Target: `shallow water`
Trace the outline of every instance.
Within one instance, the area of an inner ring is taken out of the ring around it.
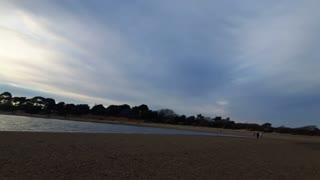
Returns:
[[[29,117],[16,116],[4,115],[0,115],[0,131],[19,131],[42,132],[70,132],[93,133],[111,133],[134,134],[165,134],[188,135],[193,135],[216,136],[241,137],[241,136],[228,135],[194,131],[180,130],[161,128],[148,127],[128,125],[110,124],[103,123],[85,122],[73,121],[65,120],[49,119]]]

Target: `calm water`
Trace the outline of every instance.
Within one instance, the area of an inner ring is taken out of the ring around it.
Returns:
[[[97,123],[87,122],[71,121],[51,119],[36,118],[30,117],[12,116],[4,115],[0,115],[0,131],[21,131],[44,132],[71,132],[94,133],[114,133],[137,134],[167,134],[190,135],[220,136],[239,137],[241,136],[226,135],[202,132],[181,130],[170,129],[162,128],[144,127],[140,126],[124,125],[113,124]]]

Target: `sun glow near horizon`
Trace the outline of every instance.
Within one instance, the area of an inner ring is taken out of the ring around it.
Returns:
[[[64,91],[64,90],[58,87],[52,86],[47,83],[51,80],[49,76],[57,76],[62,73],[66,74],[70,73],[68,67],[64,67],[59,64],[61,60],[61,54],[53,47],[49,47],[52,44],[61,42],[65,40],[51,32],[31,15],[29,15],[25,12],[18,10],[6,14],[0,17],[0,60],[3,62],[0,67],[0,79],[2,83],[10,84],[14,87],[40,91],[48,93],[53,93],[57,95],[82,99],[82,101],[92,103],[93,101],[98,102],[104,102],[115,103],[115,101],[109,101],[101,98],[93,97],[73,92]]]

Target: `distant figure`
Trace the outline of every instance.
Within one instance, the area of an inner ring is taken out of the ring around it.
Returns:
[[[260,135],[260,133],[258,131],[256,134],[256,138],[259,139]]]

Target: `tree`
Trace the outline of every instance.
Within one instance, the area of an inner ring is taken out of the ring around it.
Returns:
[[[26,97],[13,97],[12,100],[13,105],[18,107],[22,105],[26,102]]]
[[[204,116],[202,114],[198,114],[197,116],[197,120],[204,120]]]
[[[5,92],[1,94],[0,95],[0,99],[11,99],[12,98],[12,94],[9,92]]]
[[[88,114],[90,111],[90,107],[86,104],[80,104],[76,105],[76,109],[75,112],[77,115],[81,115]]]
[[[187,119],[185,115],[180,115],[182,116],[176,116],[177,122],[175,123],[182,125],[186,124],[186,119]]]
[[[0,104],[2,104],[6,106],[11,106],[12,104],[11,105],[12,97],[11,93],[7,92],[3,92],[5,93],[0,94]]]
[[[40,96],[36,96],[32,98],[32,100],[31,98],[29,102],[33,104],[33,106],[36,106],[41,108],[39,109],[44,109],[45,107],[45,98]]]
[[[129,114],[131,110],[130,106],[126,104],[122,105],[111,105],[107,108],[106,109],[106,115],[113,116],[123,116],[127,117]]]
[[[271,123],[265,123],[261,125],[262,131],[265,132],[273,132],[273,129]]]
[[[132,118],[138,118],[145,119],[150,117],[151,115],[152,114],[147,105],[143,104],[142,105],[133,107],[129,117]]]
[[[51,98],[48,98],[44,99],[45,108],[44,108],[47,113],[51,113],[54,109],[56,104],[55,100]]]
[[[41,112],[42,108],[42,106],[35,105],[34,100],[32,99],[27,99],[25,105],[23,106],[23,110],[27,113],[32,114],[36,114]]]
[[[66,114],[65,107],[65,103],[63,102],[59,102],[59,103],[55,105],[54,110],[54,111],[60,115],[65,115]]]
[[[170,109],[162,109],[158,111],[159,116],[163,118],[173,118],[178,115],[172,110]]]
[[[191,125],[195,124],[195,117],[193,116],[191,116],[187,118],[186,121],[186,125]]]
[[[90,111],[91,114],[96,115],[105,115],[106,111],[105,107],[101,104],[99,105],[95,105]]]
[[[222,120],[222,117],[218,116],[213,119],[214,120],[218,121]]]
[[[139,111],[148,111],[149,109],[147,105],[143,104],[137,107],[138,106],[136,106],[132,108],[132,110]]]
[[[14,107],[13,107],[11,102],[9,101],[7,101],[0,104],[0,110],[7,111],[13,111],[14,109]]]
[[[272,127],[271,123],[265,123],[261,126],[263,127],[267,127],[268,128]]]
[[[66,114],[76,114],[76,105],[72,104],[66,104],[65,107]]]

